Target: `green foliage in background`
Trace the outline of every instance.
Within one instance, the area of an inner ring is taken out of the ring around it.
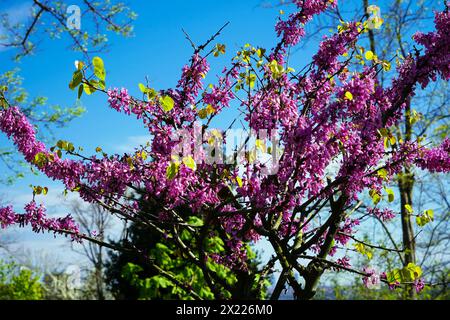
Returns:
[[[44,291],[39,278],[33,271],[25,268],[22,268],[18,265],[14,263],[8,263],[0,261],[0,300],[39,300],[43,299]]]
[[[110,260],[106,267],[106,280],[112,293],[116,299],[134,300],[139,299],[179,299],[190,300],[192,296],[181,289],[173,282],[162,275],[153,268],[139,260],[136,256],[123,252],[110,252]],[[204,238],[201,248],[191,232],[185,229],[179,235],[179,239],[200,259],[208,259],[207,267],[217,272],[218,278],[227,284],[228,289],[221,287],[221,294],[224,298],[243,299],[265,299],[267,290],[270,285],[266,275],[262,275],[258,267],[259,261],[256,253],[247,244],[246,249],[248,270],[231,270],[221,264],[215,263],[210,257],[215,254],[223,254],[227,248],[219,235],[220,231],[219,227]],[[123,247],[134,247],[140,249],[145,254],[155,259],[155,264],[175,275],[176,279],[182,283],[189,284],[194,292],[204,299],[212,299],[213,295],[208,286],[200,268],[187,259],[186,254],[175,245],[173,240],[165,239],[155,232],[150,232],[139,224],[134,223],[126,229],[128,236],[116,244]],[[186,219],[193,228],[201,226],[202,221],[189,212],[185,212]],[[146,212],[154,213],[156,209],[150,205]]]

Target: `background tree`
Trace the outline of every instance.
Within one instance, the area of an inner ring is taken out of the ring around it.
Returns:
[[[80,230],[84,233],[92,235],[96,237],[101,241],[106,241],[105,237],[110,231],[113,226],[113,217],[101,207],[97,205],[93,205],[85,208],[80,202],[76,201],[71,206],[73,215],[75,219],[79,224]],[[105,300],[107,293],[105,281],[104,267],[107,259],[105,249],[97,244],[90,242],[83,242],[81,251],[77,249],[73,248],[78,253],[87,258],[93,268],[92,275],[95,291],[94,298],[100,300]]]
[[[0,261],[0,300],[39,300],[43,299],[44,295],[43,287],[39,280],[39,276],[35,274],[32,270],[26,268],[22,268],[13,262],[6,263],[5,261]]]
[[[116,299],[123,300],[150,299],[181,299],[189,297],[157,272],[146,264],[132,252],[117,251],[110,251],[110,259],[107,264],[107,282]],[[189,283],[202,298],[213,298],[212,293],[209,289],[200,269],[194,264],[185,258],[186,250],[175,247],[159,233],[148,229],[137,223],[131,223],[131,226],[125,227],[121,241],[113,243],[116,246],[147,253],[173,273],[183,282]],[[235,270],[231,273],[224,268],[221,272],[223,278],[236,279],[233,283],[233,289],[230,293],[222,292],[223,296],[234,299],[265,299],[269,283],[267,274],[261,274],[259,268],[259,260],[250,245],[246,243],[247,261],[248,268],[244,270]],[[184,230],[180,237],[194,254],[201,255],[191,234]],[[207,239],[211,252],[224,249],[224,242],[218,237]],[[195,225],[201,223],[200,217],[189,215],[189,211],[181,211],[181,217]],[[142,206],[147,215],[154,216],[158,213],[155,207],[148,203]]]
[[[428,208],[435,207],[434,214],[435,225],[443,230],[447,228],[448,214],[448,209],[439,207],[446,199],[433,196],[434,201],[427,201],[426,207],[422,204],[424,197],[423,192],[428,188],[436,192],[434,185],[441,178],[435,177],[428,177],[425,173],[412,166],[405,168],[396,178],[396,184],[400,200],[394,203],[399,206],[400,218],[397,223],[401,225],[401,240],[397,241],[397,232],[389,231],[389,226],[377,226],[381,223],[375,220],[372,227],[373,231],[386,233],[387,244],[394,245],[402,250],[402,255],[394,255],[394,259],[401,257],[396,261],[405,267],[410,263],[417,263],[425,269],[436,269],[448,264],[448,258],[444,255],[432,258],[428,258],[428,252],[433,251],[430,246],[437,245],[436,250],[442,250],[441,246],[442,242],[438,240],[436,232],[425,233],[417,240],[418,231],[414,226],[417,215]],[[383,27],[378,29],[371,29],[364,36],[367,42],[367,50],[372,54],[382,60],[398,61],[407,57],[409,53],[418,50],[409,40],[418,29],[428,29],[434,12],[443,4],[438,1],[428,1],[396,0],[388,2],[382,6],[379,13],[383,20]],[[449,103],[448,84],[444,81],[437,81],[433,87],[417,94],[407,101],[407,106],[403,111],[405,116],[403,123],[398,125],[395,131],[393,140],[400,141],[426,141],[432,144],[438,144],[448,135],[450,114]],[[302,45],[306,46],[320,39],[324,33],[338,25],[341,20],[356,19],[365,14],[373,14],[368,0],[343,3],[339,7],[331,8],[307,27],[309,33]],[[393,78],[388,73],[379,73],[378,77],[381,84],[386,87]],[[263,6],[284,8],[289,4],[284,1],[265,2]],[[408,288],[410,298],[415,298],[415,290]],[[406,208],[416,208],[414,214]],[[361,210],[367,210],[366,206],[360,206]],[[448,185],[443,181],[437,184]],[[419,260],[416,255],[423,255]],[[416,241],[422,242],[417,246]],[[361,55],[366,54],[362,50]]]
[[[79,7],[80,11],[80,20],[83,24],[81,29],[74,28],[71,22],[71,16],[77,13],[75,9],[69,10],[68,6],[64,1],[44,0],[33,0],[28,7],[21,10],[28,10],[28,17],[22,21],[17,19],[6,11],[0,14],[0,49],[11,49],[2,53],[5,57],[10,51],[16,61],[35,55],[44,39],[58,39],[62,38],[67,41],[71,50],[78,52],[89,61],[89,56],[95,53],[105,51],[109,46],[108,37],[111,33],[127,37],[132,35],[133,28],[132,23],[137,16],[123,3],[109,0],[95,1],[88,0],[82,1]],[[22,85],[23,79],[18,68],[10,70],[2,70],[0,76],[0,104],[3,97],[13,104],[23,106],[23,111],[34,124],[39,126],[40,137],[47,142],[54,140],[53,129],[67,125],[73,119],[83,114],[84,108],[80,105],[65,107],[57,105],[49,106],[46,97],[39,96],[32,99]],[[0,177],[0,183],[12,183],[15,179],[23,177],[23,168],[27,164],[10,148],[1,146],[0,151],[0,159],[8,170],[4,171]]]
[[[106,0],[99,1],[83,0],[77,8],[71,7],[63,1],[55,0],[33,0],[29,10],[30,15],[25,23],[21,21],[17,22],[6,13],[1,16],[2,32],[0,39],[0,46],[7,48],[14,48],[17,52],[14,58],[19,59],[35,52],[39,43],[42,38],[56,39],[67,36],[70,40],[70,49],[81,52],[88,61],[90,54],[104,51],[108,44],[108,31],[123,36],[131,36],[133,29],[132,22],[136,19],[137,15],[121,2]],[[82,22],[82,28],[73,23],[73,19]]]

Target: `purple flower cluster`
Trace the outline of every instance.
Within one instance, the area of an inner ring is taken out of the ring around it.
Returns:
[[[278,36],[282,38],[282,43],[287,47],[296,45],[301,39],[305,34],[304,25],[311,20],[313,16],[318,14],[324,11],[330,7],[334,7],[337,5],[337,1],[319,0],[312,0],[306,1],[300,0],[296,0],[292,2],[301,10],[290,15],[287,21],[280,20],[276,26],[276,31]]]
[[[356,219],[346,219],[342,226],[339,229],[337,234],[335,238],[336,243],[340,244],[345,245],[349,242],[351,238],[349,237],[351,236],[356,232],[355,227],[356,227],[360,224],[360,220]]]
[[[389,221],[395,218],[396,217],[395,213],[391,210],[387,208],[382,209],[382,210],[378,208],[368,208],[367,211],[369,214],[377,217],[383,221],[384,222]]]
[[[336,263],[341,266],[345,268],[351,268],[350,260],[351,259],[346,256],[341,258],[340,258],[336,260]],[[335,268],[338,270],[339,270],[339,268]]]
[[[46,211],[44,205],[37,206],[33,200],[25,206],[25,214],[17,214],[9,207],[0,208],[0,224],[2,228],[5,228],[16,224],[20,226],[30,225],[33,231],[37,233],[48,231],[57,234],[68,234],[75,241],[81,241],[81,236],[78,225],[70,215],[62,218],[48,218],[46,215]]]
[[[111,108],[115,109],[116,111],[123,112],[129,115],[131,111],[130,108],[130,102],[131,100],[127,89],[123,88],[119,90],[120,89],[114,88],[116,89],[111,89],[107,91],[108,97],[108,102]]]
[[[416,164],[421,168],[427,170],[431,172],[450,172],[450,139],[446,138],[441,145],[435,148],[423,150],[422,154],[415,160]]]
[[[380,276],[374,268],[370,267],[365,267],[364,266],[363,271],[366,275],[364,276],[362,280],[364,285],[369,289],[378,289],[380,285]]]
[[[419,293],[422,292],[422,291],[425,287],[425,281],[424,283],[423,279],[419,279],[415,280],[413,284],[414,288],[418,294]]]

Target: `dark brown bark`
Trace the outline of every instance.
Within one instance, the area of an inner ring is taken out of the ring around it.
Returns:
[[[416,246],[413,226],[410,213],[405,207],[409,205],[412,209],[413,205],[413,191],[415,178],[414,175],[409,168],[405,168],[403,173],[398,178],[398,185],[400,194],[401,206],[402,234],[404,252],[404,268],[410,263],[416,264]],[[405,136],[404,134],[405,141],[411,141],[412,134],[411,115],[411,106],[408,100],[405,111]],[[412,286],[407,289],[407,296],[411,299],[415,299],[416,295],[414,288]]]
[[[411,215],[406,208],[407,205],[413,207],[413,201],[414,175],[409,168],[405,168],[403,173],[398,176],[398,185],[401,203],[401,215],[402,235],[403,247],[405,251],[403,262],[403,266],[405,267],[410,263],[416,263],[416,246],[413,225],[411,219]],[[412,134],[411,115],[411,101],[408,99],[405,110],[405,124],[404,141],[411,141]],[[369,40],[371,51],[376,55],[376,43],[374,34],[372,30],[369,30]],[[416,296],[414,288],[411,287],[406,289],[408,298],[415,299]],[[402,45],[401,35],[398,28],[397,39],[403,55],[406,56],[406,53]],[[363,0],[364,11],[366,12],[369,5],[368,0]]]
[[[102,263],[96,266],[95,269],[95,278],[97,295],[97,299],[100,300],[105,300],[104,284],[103,271],[103,261]],[[101,260],[102,262],[102,258],[100,258]]]
[[[335,202],[331,196],[330,201],[331,214],[330,219],[330,227],[328,228],[327,235],[318,255],[316,260],[311,261],[302,275],[305,281],[304,289],[301,290],[301,294],[297,296],[297,300],[310,300],[315,296],[320,279],[326,268],[322,260],[326,258],[330,252],[333,246],[333,241],[339,229],[339,226],[345,215],[344,206],[348,199],[346,196],[342,196]]]

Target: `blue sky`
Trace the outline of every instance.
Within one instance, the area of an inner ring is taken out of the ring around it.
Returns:
[[[267,47],[273,46],[275,33],[273,26],[278,14],[278,9],[261,8],[259,0],[242,1],[237,0],[225,1],[176,1],[129,1],[130,7],[139,14],[135,26],[134,37],[126,38],[110,35],[110,50],[100,54],[107,67],[107,87],[126,87],[134,94],[139,94],[137,83],[145,81],[145,76],[149,77],[151,86],[159,89],[173,87],[180,75],[182,66],[188,61],[192,51],[181,30],[185,29],[196,43],[202,43],[227,22],[231,23],[216,41],[227,44],[227,55],[212,61],[211,76],[221,71],[220,64],[224,64],[240,47],[251,40],[252,45]],[[111,152],[124,152],[144,141],[147,134],[138,121],[120,114],[108,108],[105,96],[101,93],[90,96],[83,95],[81,103],[88,110],[81,118],[74,121],[66,128],[55,130],[57,138],[71,141],[77,146],[81,146],[90,154],[98,145]],[[31,96],[47,96],[50,104],[58,104],[64,107],[72,106],[76,103],[76,93],[68,88],[68,83],[74,70],[74,61],[80,59],[79,55],[67,49],[68,45],[67,39],[53,40],[41,37],[38,52],[34,56],[23,59],[18,66],[24,79],[24,86]],[[49,195],[40,200],[47,203],[51,214],[66,214],[70,211],[61,201],[62,186],[45,178],[29,175],[11,187],[0,187],[0,194],[5,202],[13,203],[18,211],[31,199],[30,185],[45,185],[50,188]],[[20,244],[28,248],[41,248],[49,251],[62,253],[67,242],[63,239],[54,240],[52,236],[35,235],[27,230],[17,230],[15,233]],[[0,12],[8,12],[18,20],[25,20],[29,1],[1,1]],[[11,59],[14,50],[2,50],[0,54],[0,72],[2,73],[17,66]],[[0,147],[11,145],[4,135],[0,134]],[[214,82],[214,77],[210,76],[210,81]],[[71,5],[80,1],[71,1]],[[0,171],[5,169],[0,164]]]
[[[149,77],[151,86],[158,89],[173,87],[180,75],[182,66],[188,61],[192,51],[181,30],[185,29],[196,43],[202,43],[218,30],[225,22],[231,22],[216,42],[227,44],[227,55],[213,60],[211,75],[220,72],[221,68],[240,47],[249,42],[254,46],[271,47],[275,42],[274,24],[279,14],[279,8],[265,8],[260,5],[268,1],[254,0],[238,0],[216,1],[207,0],[185,1],[180,0],[164,1],[135,1],[128,1],[131,8],[139,14],[135,26],[135,36],[130,38],[110,37],[110,50],[100,54],[107,67],[107,87],[127,87],[132,94],[139,94],[137,83],[145,81],[145,76]],[[105,95],[99,93],[89,97],[84,95],[81,102],[87,111],[82,117],[72,122],[67,128],[55,131],[57,138],[71,141],[77,146],[81,146],[89,153],[93,153],[96,146],[102,146],[104,150],[112,152],[123,152],[144,141],[147,134],[138,121],[115,112],[107,107]],[[47,96],[50,104],[59,104],[64,107],[73,106],[76,102],[76,93],[67,87],[74,69],[74,61],[80,59],[79,55],[67,49],[68,45],[67,39],[55,40],[46,39],[43,35],[38,52],[34,56],[25,58],[18,66],[24,79],[24,86],[32,96]],[[0,194],[5,200],[14,204],[18,209],[31,198],[29,184],[50,186],[50,194],[43,201],[50,202],[50,212],[56,214],[66,214],[70,211],[60,200],[59,196],[62,191],[61,185],[45,179],[29,175],[11,187],[0,187]],[[32,248],[58,249],[63,253],[61,245],[67,242],[63,238],[55,242],[52,236],[37,236],[26,230],[21,230],[19,236],[26,246]],[[0,12],[10,12],[19,20],[27,17],[22,15],[29,1],[7,1],[0,3]],[[2,50],[0,54],[0,72],[2,73],[17,66],[10,58],[12,54],[11,50]],[[306,48],[293,54],[294,68],[310,61],[313,51]],[[0,147],[11,145],[4,135],[0,134]],[[383,7],[388,1],[370,1]],[[71,0],[69,4],[76,4],[81,1]],[[209,76],[208,81],[213,82],[215,77]],[[310,47],[315,47],[316,43],[312,42]],[[0,164],[0,173],[4,168]]]

